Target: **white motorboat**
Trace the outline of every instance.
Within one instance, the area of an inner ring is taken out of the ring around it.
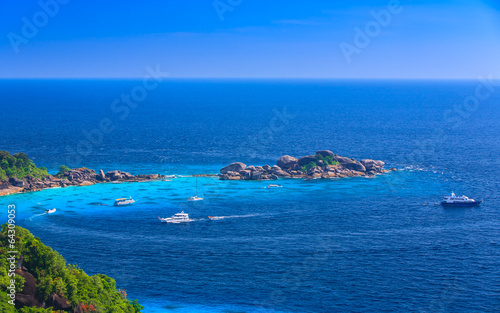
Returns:
[[[45,213],[48,214],[55,213],[56,212],[56,208],[51,208],[53,209],[49,209],[45,210]]]
[[[272,184],[271,184],[266,187],[267,188],[282,188],[282,185]]]
[[[461,196],[456,196],[454,192],[452,192],[451,195],[445,195],[443,200],[440,204],[444,207],[472,207],[479,206],[479,204],[483,201],[477,201],[473,199],[471,199],[464,195],[460,197]]]
[[[189,215],[183,211],[181,213],[177,213],[171,217],[169,218],[162,218],[158,217],[159,220],[164,223],[177,223],[190,222],[193,220],[189,219]]]
[[[135,199],[134,201],[131,197],[129,199],[125,198],[116,199],[114,205],[115,206],[123,206],[130,205],[134,203],[135,203]]]

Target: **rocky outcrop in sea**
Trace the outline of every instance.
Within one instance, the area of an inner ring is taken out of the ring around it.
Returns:
[[[104,173],[101,169],[97,174],[94,170],[86,168],[78,168],[66,172],[60,177],[50,175],[42,178],[37,178],[30,176],[25,177],[24,179],[12,178],[0,185],[0,192],[4,191],[0,195],[24,192],[38,191],[49,188],[73,186],[87,186],[99,183],[114,182],[141,182],[159,179],[164,177],[164,175],[155,174],[143,175],[133,175],[127,172],[117,170]]]
[[[354,159],[336,155],[332,151],[326,150],[320,150],[314,155],[310,155],[297,158],[287,155],[283,156],[277,160],[276,165],[250,166],[240,162],[233,163],[221,169],[219,175],[221,180],[276,180],[280,178],[302,178],[306,179],[327,178],[337,178],[363,176],[369,177],[388,172],[385,168],[385,163],[379,160],[365,159],[358,161]],[[393,168],[389,170],[397,170]]]

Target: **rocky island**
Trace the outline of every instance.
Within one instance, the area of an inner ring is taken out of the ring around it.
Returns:
[[[94,170],[86,168],[79,168],[75,169],[72,169],[59,176],[48,175],[37,178],[33,176],[27,176],[22,179],[11,177],[7,180],[0,183],[0,195],[5,195],[15,193],[38,191],[49,188],[73,186],[87,186],[99,183],[114,182],[142,182],[159,179],[164,177],[164,175],[155,174],[143,175],[133,175],[127,172],[117,170],[104,173],[101,169],[98,174]]]
[[[83,167],[79,168],[71,169],[66,166],[61,166],[58,174],[54,175],[48,174],[47,169],[38,167],[23,153],[18,153],[11,155],[6,151],[0,151],[0,196],[17,193],[37,191],[50,188],[73,186],[87,186],[99,183],[114,182],[142,182],[164,178],[164,175],[155,174],[143,175],[133,175],[127,172],[117,170],[113,171],[109,171],[105,173],[101,169],[97,174],[94,170]]]
[[[327,178],[337,178],[363,176],[368,177],[387,172],[384,168],[385,163],[379,160],[365,159],[358,161],[354,159],[336,155],[331,150],[320,150],[314,155],[310,155],[297,158],[287,155],[283,156],[277,160],[277,164],[273,166],[268,165],[258,166],[249,166],[240,162],[233,163],[221,169],[219,176],[221,180],[276,180],[280,178],[302,178],[306,179]],[[397,169],[391,168],[392,172]]]

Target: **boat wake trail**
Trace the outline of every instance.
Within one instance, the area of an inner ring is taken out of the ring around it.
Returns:
[[[40,214],[36,214],[27,219],[27,220],[32,221],[33,218],[36,217],[42,216],[48,214],[46,213],[42,213]]]
[[[263,214],[249,214],[247,215],[240,215],[222,216],[209,216],[208,218],[211,220],[219,220],[228,219],[239,218],[243,218],[254,217],[262,215]]]

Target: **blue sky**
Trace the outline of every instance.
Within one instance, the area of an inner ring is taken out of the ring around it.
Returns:
[[[304,1],[218,0],[219,12],[215,9],[213,0],[88,1],[54,0],[41,0],[42,3],[58,3],[57,12],[49,16],[36,1],[0,0],[0,77],[14,78],[31,77],[143,77],[147,66],[158,66],[171,77],[303,78],[473,78],[490,75],[500,78],[500,5],[495,0],[401,0],[399,6],[389,6],[390,1],[322,1],[316,0]],[[389,12],[389,22],[382,26],[371,13]],[[356,27],[368,38],[368,44],[356,45]],[[22,32],[27,20],[30,25],[37,18],[36,34]],[[365,33],[368,25],[373,30],[370,36]]]

